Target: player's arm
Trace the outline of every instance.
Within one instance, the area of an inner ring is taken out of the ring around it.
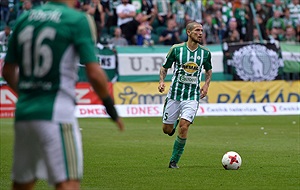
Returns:
[[[200,90],[200,97],[201,99],[205,97],[207,95],[208,91],[208,90],[212,76],[212,70],[211,57],[211,53],[209,52],[208,51],[207,58],[204,64],[204,68],[206,72],[205,73],[205,82],[201,89]]]
[[[160,93],[164,92],[165,88],[165,84],[164,81],[168,71],[168,67],[169,69],[173,64],[175,60],[174,57],[175,49],[174,51],[174,46],[172,46],[168,53],[164,62],[161,68],[160,67],[160,72],[159,74],[160,76],[158,89]]]
[[[94,20],[89,15],[85,14],[85,16],[81,19],[77,21],[74,30],[75,37],[74,42],[76,48],[80,57],[80,63],[84,64],[86,69],[86,74],[88,78],[90,83],[98,96],[102,100],[108,114],[117,125],[120,130],[124,130],[124,125],[115,108],[114,103],[108,92],[108,88],[107,84],[108,82],[106,74],[100,66],[95,55],[94,43],[93,39],[96,40],[96,32]]]
[[[107,77],[105,73],[98,63],[89,63],[87,64],[86,65],[86,72],[91,85],[96,93],[101,99],[103,103],[106,108],[107,112],[110,116],[117,124],[120,130],[124,130],[124,125],[116,110],[114,106],[114,103],[112,99],[109,94],[108,87],[107,83],[108,83]]]
[[[165,84],[164,81],[167,74],[168,68],[164,68],[163,65],[160,69],[160,77],[158,89],[160,93],[161,91],[161,93],[164,92],[165,88]]]
[[[8,84],[12,89],[14,92],[18,93],[18,87],[17,89],[18,81],[19,77],[18,76],[19,69],[17,64],[14,64],[6,62],[3,67],[3,74],[2,72],[3,77]]]
[[[201,93],[200,97],[201,99],[205,97],[207,95],[208,91],[208,90],[212,76],[212,71],[211,69],[205,72],[205,82],[201,89]]]

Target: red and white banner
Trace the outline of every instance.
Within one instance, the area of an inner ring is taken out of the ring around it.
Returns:
[[[0,86],[0,118],[12,118],[14,117],[15,105],[17,101],[17,95],[6,85],[2,85],[4,86]],[[77,105],[101,105],[102,101],[98,98],[90,84],[86,82],[81,82],[76,84],[76,99]],[[113,96],[113,87],[112,83],[108,83],[108,89],[111,96],[112,98]]]
[[[95,105],[102,104],[102,102],[98,97],[91,86],[88,82],[81,82],[76,84],[76,101],[78,105]],[[113,86],[111,82],[109,82],[108,85],[108,89],[111,96],[112,98],[113,96]]]
[[[229,116],[262,115],[300,115],[300,103],[245,103],[243,104],[204,104],[200,105],[198,109],[197,116]],[[163,110],[163,104],[152,104],[150,105],[116,105],[117,110],[120,116],[125,117],[161,117]],[[75,115],[79,118],[84,117],[94,117],[105,118],[109,117],[106,112],[104,105],[78,105],[76,109]]]
[[[15,106],[16,100],[17,102],[17,97],[15,93],[7,86],[0,86],[0,118],[10,118],[14,117]]]

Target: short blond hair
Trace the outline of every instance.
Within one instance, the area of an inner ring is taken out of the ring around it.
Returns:
[[[201,25],[201,24],[195,21],[193,21],[189,22],[186,26],[186,31],[189,30],[191,31],[192,30],[195,28],[195,25]]]

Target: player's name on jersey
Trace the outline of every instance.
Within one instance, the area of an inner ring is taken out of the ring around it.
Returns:
[[[36,10],[32,10],[28,18],[29,21],[50,21],[58,23],[60,22],[61,18],[60,18],[62,13],[58,11],[54,10],[55,11],[46,11]]]

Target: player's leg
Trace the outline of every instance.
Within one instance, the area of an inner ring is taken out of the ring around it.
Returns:
[[[45,161],[47,167],[48,177],[48,181],[50,184],[54,184],[56,189],[65,189],[80,190],[80,180],[83,174],[83,164],[82,147],[81,136],[77,120],[69,123],[48,123],[52,126],[50,130],[48,125],[48,134],[41,135],[41,140],[43,145],[43,153]]]
[[[189,101],[185,101],[181,102],[181,110],[182,108],[181,114],[181,118],[178,132],[179,132],[178,136],[181,138],[187,138],[188,132],[189,127],[193,122],[197,112],[199,104],[197,101],[191,100]]]
[[[16,123],[15,132],[14,158],[12,180],[13,178],[13,186],[16,189],[31,189],[34,185],[34,181],[37,179],[48,179],[48,183],[56,185],[56,189],[79,189],[80,185],[78,181],[82,178],[83,168],[81,136],[77,121],[66,124],[60,124],[55,122],[43,121],[31,121],[27,122],[20,122]]]
[[[32,181],[32,182],[25,183],[21,183],[13,182],[13,185],[12,190],[32,190],[34,188],[35,182],[36,181]]]
[[[33,189],[36,180],[35,171],[36,162],[37,163],[41,156],[37,142],[38,142],[38,138],[35,132],[32,127],[31,122],[16,122],[14,128],[14,150],[13,157],[12,180],[12,190],[29,190]]]
[[[173,125],[175,124],[167,124],[163,123],[163,131],[166,135],[167,134],[171,136],[172,131],[173,129]]]
[[[163,116],[162,121],[163,119],[163,124],[162,128],[164,133],[167,134],[172,135],[172,133],[174,134],[173,128],[175,131],[174,126],[175,122],[176,123],[180,112],[179,108],[180,102],[178,101],[173,100],[166,98],[163,111]]]
[[[174,142],[173,148],[172,155],[170,159],[169,169],[170,168],[180,168],[177,166],[177,162],[178,164],[180,158],[183,153],[186,142],[187,136],[188,128],[190,124],[190,122],[185,119],[181,118],[180,120],[178,132],[178,136],[176,138]]]
[[[189,125],[190,127],[191,122],[183,118],[181,118],[178,131],[178,136],[183,139],[186,139],[188,135]]]
[[[178,125],[180,121],[180,119],[178,118],[173,125],[173,129],[172,129],[171,133],[167,134],[170,136],[174,136],[173,135],[175,132]]]
[[[80,188],[80,181],[78,180],[69,180],[67,181],[66,181],[56,184],[55,187],[56,190],[79,190]]]
[[[198,102],[194,101],[185,101],[181,103],[181,109],[182,109],[180,122],[179,124],[178,135],[176,138],[174,143],[172,155],[170,161],[169,167],[172,168],[178,168],[177,164],[179,161],[183,153],[187,138],[188,130],[190,125],[193,121],[197,111],[198,107]]]

